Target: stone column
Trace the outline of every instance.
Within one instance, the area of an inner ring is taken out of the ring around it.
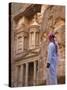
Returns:
[[[34,80],[33,84],[36,85],[36,61],[34,61]]]
[[[25,79],[25,86],[28,86],[28,63],[26,63],[26,68]]]
[[[24,49],[24,36],[22,36],[22,53]]]
[[[19,86],[23,86],[23,65],[21,65],[20,72],[20,76],[19,79],[20,77],[20,82]]]
[[[17,88],[18,84],[18,66],[14,67],[16,68],[15,71],[15,85]]]
[[[36,32],[34,32],[34,47],[35,49],[36,39]]]

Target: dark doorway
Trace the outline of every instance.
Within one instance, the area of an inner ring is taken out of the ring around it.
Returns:
[[[31,86],[33,85],[33,81],[34,69],[34,63],[32,61],[30,64],[29,62],[29,66],[28,70],[29,68],[28,73],[28,85]]]

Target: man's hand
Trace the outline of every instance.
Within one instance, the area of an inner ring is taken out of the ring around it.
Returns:
[[[50,67],[50,63],[47,63],[47,68],[49,68]]]

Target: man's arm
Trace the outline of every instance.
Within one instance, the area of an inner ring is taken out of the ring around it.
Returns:
[[[49,44],[48,49],[48,59],[47,68],[49,68],[51,64],[52,54],[53,48],[53,44]]]

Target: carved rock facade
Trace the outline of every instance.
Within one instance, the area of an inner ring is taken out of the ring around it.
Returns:
[[[21,4],[20,6],[20,2],[17,6],[15,3],[12,3],[12,8],[11,26],[11,43],[12,41],[11,48],[11,81],[11,86],[25,86],[40,85],[44,85],[46,84],[47,76],[47,71],[46,67],[47,61],[47,55],[48,37],[48,32],[51,31],[55,32],[56,38],[57,36],[58,44],[59,44],[58,46],[59,56],[57,72],[58,72],[57,77],[58,75],[58,83],[64,83],[65,73],[65,7],[63,6],[48,5],[34,4]],[[14,7],[18,9],[15,11],[13,11]],[[63,80],[61,82],[60,78],[60,76]]]

